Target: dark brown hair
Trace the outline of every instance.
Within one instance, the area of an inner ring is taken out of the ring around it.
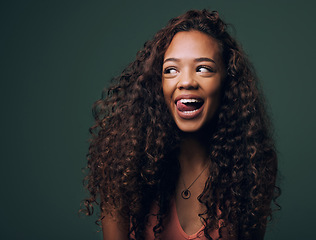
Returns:
[[[199,201],[206,206],[206,211],[200,214],[205,224],[205,236],[210,240],[209,232],[218,226],[219,219],[225,220],[219,232],[225,227],[238,239],[262,239],[268,219],[273,211],[269,204],[279,195],[279,189],[275,185],[277,173],[277,159],[275,147],[271,134],[271,125],[266,113],[263,97],[259,90],[256,76],[242,49],[227,31],[227,26],[219,17],[217,12],[192,10],[169,21],[168,25],[157,33],[152,40],[146,42],[143,49],[137,53],[136,60],[130,64],[112,86],[103,92],[102,98],[95,103],[93,109],[95,124],[90,129],[92,136],[89,150],[87,167],[89,172],[85,180],[90,196],[85,202],[88,216],[92,214],[94,204],[99,205],[101,210],[106,212],[117,211],[125,218],[131,220],[131,231],[137,239],[143,239],[147,221],[152,205],[157,203],[159,210],[157,217],[158,223],[153,230],[157,239],[163,228],[163,220],[168,212],[170,200],[175,189],[179,168],[175,155],[179,145],[180,133],[167,109],[162,92],[161,79],[163,56],[176,32],[197,30],[203,32],[217,40],[220,45],[226,70],[226,76],[222,84],[221,104],[212,122],[212,128],[208,137],[210,158],[212,163],[209,168],[210,173],[203,192],[199,197]],[[217,215],[217,208],[221,209],[221,215]]]

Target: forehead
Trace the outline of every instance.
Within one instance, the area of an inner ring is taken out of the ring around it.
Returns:
[[[216,60],[220,61],[221,57],[221,52],[220,47],[216,39],[206,34],[199,31],[193,30],[195,31],[178,32],[173,38],[170,44],[165,53],[164,58],[174,57],[175,58],[196,58],[205,56],[206,57],[210,57]]]

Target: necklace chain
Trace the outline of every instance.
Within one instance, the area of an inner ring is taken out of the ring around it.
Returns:
[[[183,199],[189,199],[191,195],[191,193],[189,189],[191,188],[191,187],[199,178],[206,169],[209,166],[207,165],[195,179],[189,186],[190,187],[186,187],[185,184],[183,176],[181,174],[183,183],[185,189],[181,192],[181,195]]]

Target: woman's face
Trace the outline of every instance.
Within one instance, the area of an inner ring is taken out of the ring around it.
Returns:
[[[180,32],[175,35],[170,45],[166,51],[164,58],[162,73],[162,82],[164,97],[173,118],[180,130],[187,132],[195,132],[202,128],[213,116],[219,105],[219,102],[221,82],[225,75],[225,70],[223,64],[220,47],[215,39],[199,31],[190,31],[186,32]]]

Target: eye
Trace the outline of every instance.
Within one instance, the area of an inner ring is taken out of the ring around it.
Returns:
[[[176,68],[172,67],[170,67],[166,68],[163,72],[165,74],[176,74],[178,71],[177,72]]]
[[[196,70],[197,72],[206,73],[212,73],[216,71],[212,70],[214,69],[208,66],[198,66]]]

